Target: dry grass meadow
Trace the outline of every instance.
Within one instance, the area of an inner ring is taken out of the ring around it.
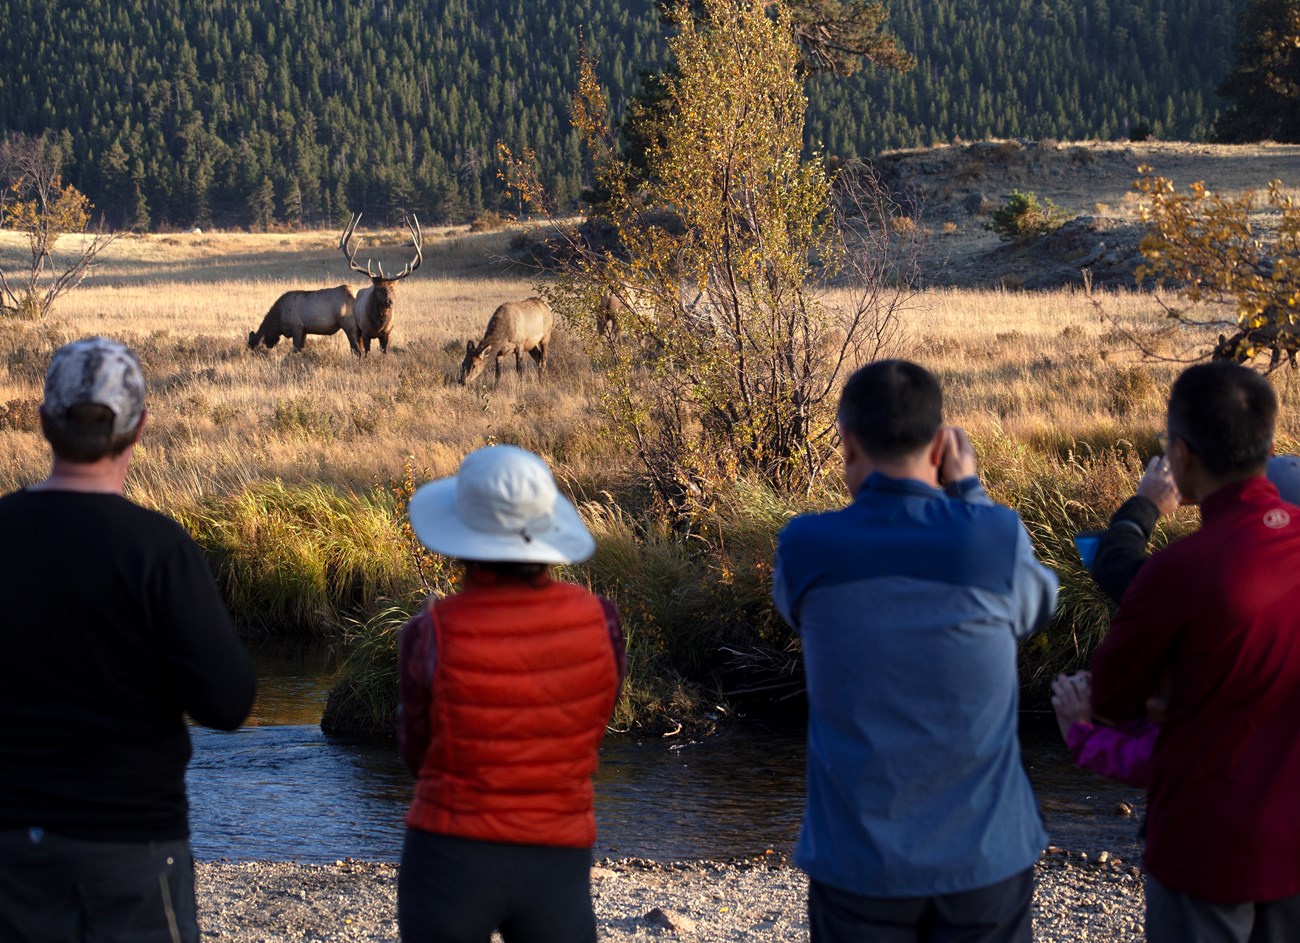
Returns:
[[[423,268],[400,285],[391,353],[357,360],[342,334],[308,338],[306,352],[294,356],[287,339],[273,350],[248,351],[244,340],[282,291],[351,282],[334,233],[131,236],[119,240],[92,278],[62,300],[46,323],[11,321],[0,326],[1,487],[10,490],[40,478],[49,459],[34,418],[44,370],[53,349],[70,338],[99,333],[121,338],[139,350],[150,384],[150,425],[130,483],[133,498],[154,506],[173,507],[261,479],[314,480],[356,491],[400,477],[408,460],[424,477],[452,473],[463,454],[488,442],[513,441],[544,453],[580,494],[593,495],[635,472],[629,456],[617,455],[603,435],[598,395],[603,379],[576,338],[557,327],[550,378],[539,384],[530,361],[518,380],[508,358],[499,388],[487,380],[463,389],[455,382],[466,339],[478,337],[497,304],[536,293],[538,273],[503,262],[508,233],[470,234],[457,229],[428,238]],[[980,437],[1005,436],[1057,452],[1076,442],[1096,447],[1154,434],[1160,424],[1163,395],[1180,365],[1145,359],[1125,331],[1178,356],[1205,342],[1168,329],[1153,298],[1135,292],[1088,297],[1078,292],[1031,293],[945,289],[917,294],[904,313],[904,338],[899,352],[937,371],[944,379],[950,417]],[[392,267],[406,258],[395,236],[370,252]],[[0,255],[7,262],[22,250],[14,234],[2,233]],[[1283,435],[1295,438],[1294,411],[1284,410]],[[1282,370],[1278,390],[1287,397],[1291,378]]]
[[[446,573],[415,572],[423,563],[401,526],[403,497],[414,483],[452,473],[465,453],[485,444],[510,441],[544,454],[593,524],[603,548],[581,575],[618,600],[627,617],[636,672],[701,680],[722,645],[747,645],[781,671],[791,644],[767,606],[765,576],[774,534],[789,512],[841,500],[832,483],[807,502],[738,489],[736,507],[719,511],[716,545],[685,547],[653,520],[633,455],[609,432],[601,409],[602,371],[576,336],[557,325],[549,377],[539,383],[529,360],[521,380],[507,361],[502,382],[460,387],[456,380],[467,337],[477,339],[497,304],[535,294],[540,274],[504,261],[512,231],[473,234],[462,227],[427,231],[423,268],[399,286],[391,353],[358,360],[342,335],[309,338],[301,355],[286,340],[274,349],[249,351],[245,339],[282,291],[361,283],[347,270],[334,233],[133,235],[118,239],[92,277],[60,302],[48,322],[0,322],[0,489],[11,490],[41,479],[49,463],[35,414],[48,357],[60,343],[93,333],[119,337],[139,351],[150,386],[149,424],[127,485],[130,498],[180,517],[209,551],[236,615],[249,624],[374,622],[377,604],[450,579]],[[1072,553],[1071,533],[1101,524],[1132,488],[1162,423],[1164,397],[1181,364],[1145,357],[1137,344],[1177,357],[1206,351],[1210,340],[1173,330],[1150,294],[941,289],[922,292],[909,301],[896,354],[922,362],[942,376],[949,419],[971,431],[992,494],[1020,510],[1045,560],[1063,574],[1062,607],[1051,631],[1030,643],[1025,678],[1038,691],[1055,670],[1083,663],[1105,626],[1105,607]],[[1300,439],[1292,371],[1272,375],[1283,400],[1279,448],[1293,451]],[[396,232],[368,234],[361,252],[397,269],[410,257]],[[0,233],[0,264],[11,267],[25,249],[14,233]],[[378,685],[390,685],[391,644],[382,642]],[[649,711],[663,711],[666,694],[641,688]],[[1170,532],[1194,526],[1194,512],[1186,511]],[[386,639],[400,611],[379,622]]]

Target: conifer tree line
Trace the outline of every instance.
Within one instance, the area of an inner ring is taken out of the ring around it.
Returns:
[[[202,226],[334,226],[361,210],[369,222],[397,224],[406,210],[429,222],[462,222],[485,210],[517,211],[497,177],[496,143],[538,153],[544,184],[561,206],[576,200],[589,176],[568,112],[583,48],[593,54],[616,113],[637,93],[640,73],[664,65],[664,28],[652,0],[275,0],[0,0],[0,133],[53,133],[65,155],[65,178],[89,195],[108,223],[146,228]],[[1112,138],[1140,123],[1162,138],[1206,138],[1221,105],[1214,91],[1230,71],[1240,0],[888,0],[889,24],[916,65],[903,74],[864,69],[847,78],[821,74],[810,80],[807,139],[833,155],[866,156],[888,148],[986,136]]]

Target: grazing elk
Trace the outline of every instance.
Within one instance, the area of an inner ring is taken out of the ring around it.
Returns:
[[[354,353],[360,353],[354,316],[355,297],[347,284],[333,288],[316,290],[297,290],[286,292],[277,299],[263,319],[257,331],[248,333],[248,346],[254,349],[261,343],[269,349],[277,345],[282,336],[292,338],[294,350],[303,350],[306,334],[332,335],[342,328]]]
[[[598,304],[596,312],[596,330],[599,335],[613,341],[617,341],[621,335],[620,321],[633,314],[633,310],[627,301],[614,291],[606,291],[602,296]]]
[[[1267,373],[1277,368],[1284,352],[1292,369],[1297,368],[1297,352],[1300,347],[1300,325],[1281,324],[1274,322],[1255,328],[1242,328],[1230,337],[1219,334],[1217,343],[1211,355],[1212,360],[1228,360],[1243,364],[1253,358],[1258,352],[1272,351]]]
[[[288,291],[276,300],[257,330],[249,333],[248,346],[255,349],[260,343],[273,348],[282,336],[292,338],[294,350],[303,350],[306,334],[331,335],[343,329],[354,355],[368,354],[372,339],[378,339],[382,351],[386,353],[392,322],[392,309],[395,281],[410,275],[422,262],[421,233],[417,219],[408,223],[416,256],[400,273],[389,277],[378,264],[378,274],[371,270],[376,264],[369,261],[364,270],[355,263],[357,247],[347,248],[361,214],[353,216],[340,239],[339,245],[352,269],[371,278],[372,284],[354,295],[347,284],[328,289]]]
[[[532,297],[522,301],[504,303],[495,310],[488,323],[482,340],[476,345],[472,339],[467,341],[466,354],[461,367],[459,383],[464,385],[475,379],[483,370],[489,356],[494,357],[496,383],[500,381],[502,357],[514,350],[517,372],[522,376],[523,366],[522,357],[525,352],[531,355],[538,366],[539,376],[545,369],[546,354],[553,328],[553,313],[545,300],[539,297]]]

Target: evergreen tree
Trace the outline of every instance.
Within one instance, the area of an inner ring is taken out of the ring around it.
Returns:
[[[1300,0],[1254,0],[1242,17],[1236,51],[1236,64],[1231,74],[1217,91],[1233,105],[1215,122],[1214,135],[1217,140],[1232,143],[1269,139],[1289,143],[1300,142]]]
[[[274,186],[269,178],[263,177],[251,207],[253,226],[262,231],[268,231],[274,221],[275,213],[275,199]]]

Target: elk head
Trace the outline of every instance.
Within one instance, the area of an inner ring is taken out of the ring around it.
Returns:
[[[362,213],[355,213],[340,238],[339,248],[346,256],[350,269],[371,278],[375,321],[379,323],[386,323],[393,303],[395,282],[412,274],[422,263],[422,234],[417,218],[413,215],[407,218],[407,224],[411,235],[415,256],[401,271],[393,275],[386,274],[382,268],[382,264],[368,259],[364,270],[355,261],[355,256],[360,244],[359,239],[349,248]]]
[[[480,346],[471,339],[467,341],[465,358],[462,362],[459,379],[459,385],[465,385],[474,380],[482,371],[486,363],[486,354],[488,345],[486,341]]]

